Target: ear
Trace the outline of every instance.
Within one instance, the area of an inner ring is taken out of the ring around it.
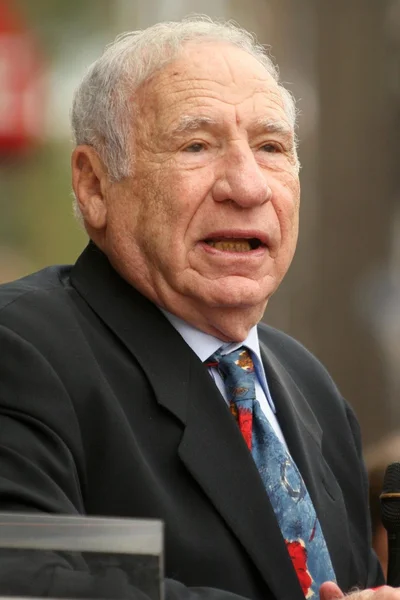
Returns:
[[[107,220],[106,192],[108,183],[108,175],[103,163],[98,154],[91,146],[85,145],[79,145],[75,149],[72,155],[71,163],[72,173],[72,186],[84,220],[86,225],[98,231],[106,228]]]

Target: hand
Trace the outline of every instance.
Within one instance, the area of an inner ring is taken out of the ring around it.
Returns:
[[[356,591],[346,595],[346,598],[351,598],[351,600],[367,600],[372,596],[375,598],[372,600],[400,600],[400,588],[393,588],[389,586],[381,586],[375,590],[371,589]],[[344,598],[345,594],[340,589],[335,582],[325,582],[320,587],[320,600],[335,600]]]

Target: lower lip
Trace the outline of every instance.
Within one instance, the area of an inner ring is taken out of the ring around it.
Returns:
[[[229,258],[237,260],[240,259],[244,260],[254,258],[259,258],[264,256],[268,249],[267,247],[263,245],[256,249],[245,251],[233,251],[221,250],[214,247],[210,245],[205,242],[200,242],[200,246],[204,249],[204,251],[216,257],[219,257],[229,259]]]

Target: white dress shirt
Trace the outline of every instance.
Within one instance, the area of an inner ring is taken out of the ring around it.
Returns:
[[[269,389],[261,357],[259,345],[257,327],[253,327],[244,341],[239,343],[227,343],[194,327],[176,316],[162,309],[163,313],[202,362],[206,361],[215,351],[221,349],[222,354],[227,354],[244,345],[251,353],[255,369],[256,377],[256,381],[255,385],[256,397],[265,415],[269,421],[279,439],[286,445],[281,429],[275,415],[276,411]],[[226,402],[229,403],[223,379],[216,368],[209,368],[208,370],[218,388]]]

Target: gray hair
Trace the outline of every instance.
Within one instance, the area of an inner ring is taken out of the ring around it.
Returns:
[[[178,56],[186,43],[198,41],[212,41],[225,42],[242,49],[256,58],[279,85],[286,113],[294,128],[296,119],[295,101],[291,93],[279,83],[279,71],[271,59],[265,47],[258,43],[253,35],[230,21],[222,23],[213,21],[209,17],[198,15],[185,18],[181,21],[159,23],[146,29],[123,34],[107,47],[102,56],[90,66],[74,96],[71,118],[74,140],[77,145],[84,144],[90,145],[97,151],[105,165],[112,180],[118,181],[132,174],[133,161],[127,150],[129,137],[132,132],[132,94],[153,74]]]

